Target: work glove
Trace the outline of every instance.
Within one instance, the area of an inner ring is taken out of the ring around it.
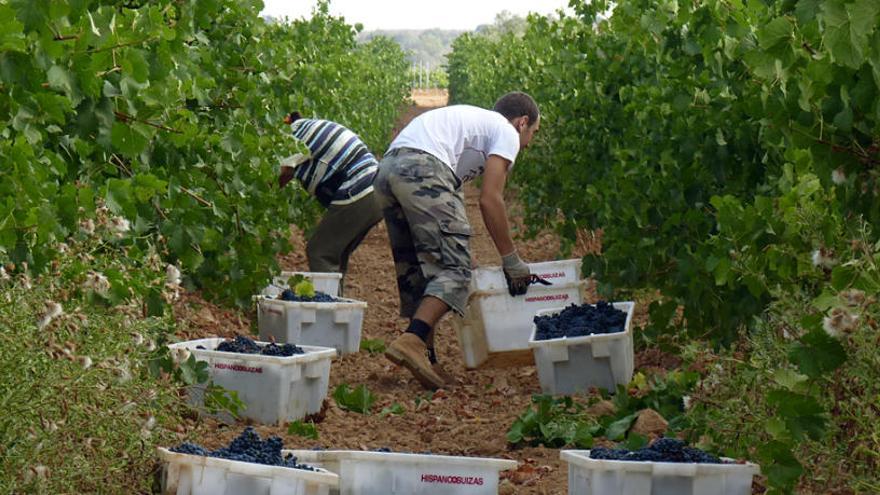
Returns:
[[[528,265],[519,258],[518,254],[515,251],[510,254],[502,257],[502,267],[506,282],[511,296],[525,295],[531,282],[531,274]]]

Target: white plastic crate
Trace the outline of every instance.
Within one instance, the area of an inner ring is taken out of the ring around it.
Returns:
[[[158,454],[163,463],[161,486],[163,495],[328,495],[339,486],[338,476],[325,470],[313,471],[275,466],[270,466],[223,459],[177,453],[159,447]]]
[[[568,494],[574,495],[748,495],[752,493],[752,477],[760,472],[760,467],[752,463],[740,464],[711,464],[644,462],[589,459],[589,450],[562,450],[560,458],[568,463]]]
[[[613,307],[627,313],[624,331],[610,334],[598,334],[579,337],[535,340],[536,326],[532,321],[532,330],[528,344],[533,350],[541,388],[544,393],[568,395],[586,391],[593,386],[606,389],[613,392],[618,384],[627,384],[632,378],[634,370],[634,356],[631,326],[634,307],[634,302],[614,302]],[[554,315],[560,312],[562,308],[538,311],[536,316]]]
[[[289,288],[287,282],[290,277],[297,275],[301,275],[312,281],[316,291],[322,292],[335,297],[339,295],[341,281],[343,277],[341,273],[329,272],[296,272],[282,271],[280,275],[273,277],[272,283],[262,291],[262,295],[272,297],[277,297],[285,288]]]
[[[464,317],[454,316],[453,321],[461,346],[466,367],[475,368],[485,361],[490,353],[528,350],[533,317],[540,310],[572,304],[579,304],[584,300],[587,281],[581,280],[581,259],[528,264],[531,272],[551,282],[552,286],[531,285],[524,296],[510,297],[501,267],[477,268],[472,272],[471,293]]]
[[[322,467],[339,475],[340,480],[339,489],[330,493],[341,495],[494,495],[498,493],[499,472],[517,467],[517,461],[501,459],[419,454],[389,453],[360,451],[324,451],[296,450],[291,452],[297,457],[299,462]]]
[[[582,259],[577,259],[564,260],[532,263],[528,263],[531,272],[556,285],[561,285],[576,282],[581,280]],[[489,291],[497,289],[507,290],[507,284],[501,267],[482,267],[474,269],[472,273],[471,291]]]
[[[207,362],[211,380],[215,384],[236,392],[247,407],[241,412],[242,416],[265,424],[276,424],[301,419],[307,415],[319,412],[328,390],[331,361],[336,356],[336,350],[331,348],[300,345],[306,353],[287,357],[222,352],[213,350],[226,339],[218,338],[209,338],[178,343],[169,345],[171,349],[184,348],[190,351],[198,360]],[[190,387],[189,401],[200,406],[204,399],[204,384]],[[197,349],[199,345],[206,349]]]
[[[294,302],[258,296],[258,323],[260,339],[266,341],[274,341],[278,343],[291,343],[334,348],[342,354],[359,352],[364,312],[367,306],[365,302],[342,298],[337,302]]]

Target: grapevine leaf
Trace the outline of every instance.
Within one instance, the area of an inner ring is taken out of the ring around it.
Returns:
[[[780,418],[771,418],[766,421],[765,427],[765,431],[769,434],[775,439],[785,440],[788,436],[788,432],[785,421]]]
[[[787,40],[792,36],[793,27],[790,21],[784,17],[777,17],[771,21],[758,31],[758,40],[761,47],[766,50],[770,49]]]
[[[634,413],[612,422],[605,430],[605,437],[612,441],[617,441],[622,440],[631,426],[638,416],[638,413]]]
[[[296,295],[301,297],[314,298],[316,293],[314,285],[310,279],[304,279],[292,287],[293,290]]]
[[[132,179],[132,186],[135,198],[142,203],[146,202],[157,195],[167,190],[167,181],[162,180],[152,174],[139,174]]]
[[[507,441],[512,444],[517,444],[523,441],[524,437],[524,423],[521,419],[517,419],[511,426],[506,435]]]
[[[795,8],[795,15],[796,13],[798,23],[804,25],[812,21],[820,11],[820,5],[822,0],[799,0]]]
[[[130,157],[135,157],[145,150],[149,142],[146,137],[141,134],[131,125],[120,122],[115,122],[112,127],[111,134],[112,145],[121,153]]]
[[[361,339],[360,349],[366,351],[371,354],[379,354],[383,353],[386,349],[386,345],[383,339]]]
[[[395,402],[389,406],[382,409],[380,413],[380,418],[388,415],[401,415],[406,412],[405,408],[399,403]]]
[[[153,289],[148,292],[146,299],[147,316],[161,316],[164,314],[166,303],[160,290]]]
[[[364,414],[369,414],[372,406],[377,398],[367,389],[365,385],[361,385],[352,390],[347,384],[341,384],[333,391],[333,397],[337,404],[343,409]]]
[[[10,0],[9,3],[15,10],[18,18],[24,25],[27,30],[36,30],[46,25],[49,19],[49,11],[51,0]]]
[[[833,292],[826,288],[819,296],[814,299],[812,303],[813,307],[819,310],[824,312],[831,308],[838,303],[839,299],[836,293]]]
[[[23,26],[15,17],[15,12],[8,5],[0,5],[0,51],[25,51],[25,38],[23,32]]]
[[[571,442],[576,448],[583,449],[587,449],[591,448],[594,442],[594,438],[593,436],[597,428],[596,426],[584,423],[580,423],[576,427],[575,435]]]
[[[211,382],[205,387],[204,403],[206,410],[212,414],[216,414],[221,411],[227,412],[234,418],[239,419],[242,411],[248,407],[238,396],[238,392],[234,390],[230,390]],[[207,373],[204,380],[207,381]]]
[[[773,378],[775,382],[788,390],[793,391],[799,388],[800,385],[807,381],[808,377],[797,373],[789,369],[781,369],[774,373]]]
[[[846,289],[858,278],[858,274],[855,268],[851,266],[842,265],[834,268],[831,275],[831,284],[834,290],[838,291],[842,291]]]
[[[767,394],[768,404],[775,407],[780,418],[785,422],[788,429],[794,439],[801,441],[807,436],[815,440],[819,440],[825,431],[825,423],[824,410],[814,397],[783,390],[773,390]]]
[[[298,420],[288,424],[287,433],[290,435],[294,435],[318,441],[319,435],[317,427],[312,421],[306,422]]]
[[[179,367],[184,384],[192,385],[202,383],[207,379],[207,363],[203,361],[198,361],[193,354],[185,361],[180,363]]]
[[[125,56],[121,59],[120,64],[124,73],[131,75],[132,79],[140,83],[145,83],[148,81],[149,71],[149,67],[142,51],[134,49],[125,51]]]
[[[123,213],[127,217],[132,217],[136,216],[136,211],[133,199],[131,181],[126,179],[109,179],[107,183],[107,191],[105,199],[112,211]]]
[[[803,467],[793,454],[790,446],[785,443],[777,441],[773,441],[759,447],[758,452],[761,459],[762,468],[762,472],[766,475],[771,486],[783,488],[789,488],[793,487],[803,473]]]
[[[626,449],[631,450],[636,450],[644,447],[648,445],[648,438],[642,435],[633,433],[628,436],[626,440],[623,444]]]
[[[846,351],[840,342],[823,331],[819,330],[813,330],[805,335],[800,342],[793,345],[789,353],[789,359],[797,366],[801,373],[813,378],[824,376],[840,367],[847,359]]]
[[[847,3],[841,0],[829,0],[823,4],[823,11],[827,27],[824,34],[826,43],[831,53],[833,60],[854,69],[859,68],[864,62],[869,38],[876,26],[876,20],[880,7],[875,0],[857,0],[851,3]]]
[[[49,87],[56,90],[64,92],[71,101],[73,106],[76,106],[83,100],[68,70],[60,65],[53,65],[47,73]]]

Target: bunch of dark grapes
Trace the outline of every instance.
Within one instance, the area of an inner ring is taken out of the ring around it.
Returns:
[[[215,350],[223,352],[228,352],[248,354],[259,354],[261,351],[260,346],[253,340],[247,337],[238,335],[232,340],[226,340],[218,345]]]
[[[704,463],[719,464],[724,463],[718,457],[696,448],[688,446],[683,441],[672,438],[659,438],[648,447],[632,451],[625,449],[615,449],[600,447],[590,449],[590,459],[650,462],[693,463]]]
[[[603,334],[624,332],[627,313],[614,308],[612,304],[605,301],[600,301],[594,306],[588,304],[580,305],[571,304],[556,315],[535,316],[534,321],[536,328],[536,340],[543,340],[567,337],[576,337],[594,334]]]
[[[294,355],[303,354],[306,352],[300,347],[289,343],[278,345],[274,343],[271,343],[264,346],[261,351],[262,355],[271,356],[288,357]]]
[[[300,469],[310,471],[316,471],[314,467],[297,463],[297,458],[291,454],[281,455],[283,444],[281,437],[272,436],[263,441],[257,432],[252,427],[248,427],[227,446],[211,451],[197,445],[186,442],[169,450],[179,453],[226,459],[236,461]]]
[[[198,445],[187,442],[185,442],[170,450],[174,452],[185,454],[203,456],[209,456],[210,452],[204,448]]]
[[[217,346],[215,350],[223,352],[229,352],[247,354],[259,354],[269,356],[275,356],[288,357],[293,355],[306,353],[303,349],[293,344],[287,344],[279,345],[272,343],[261,346],[251,339],[247,337],[238,335],[232,341],[228,340],[221,343]]]
[[[410,454],[429,455],[433,455],[432,451],[428,450],[418,452],[406,451],[402,451],[394,452],[391,448],[387,447],[380,447],[372,450],[372,452],[385,453],[397,453]]]
[[[282,300],[297,302],[338,302],[339,300],[325,293],[316,290],[314,297],[302,296],[296,295],[292,289],[286,289],[277,297]]]

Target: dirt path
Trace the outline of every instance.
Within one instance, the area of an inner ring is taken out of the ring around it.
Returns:
[[[325,410],[318,425],[320,437],[315,441],[289,435],[279,427],[257,426],[259,433],[281,435],[290,448],[374,449],[385,447],[395,451],[403,451],[515,459],[521,464],[517,471],[505,473],[500,494],[561,494],[567,492],[567,466],[559,460],[559,450],[540,447],[511,450],[506,442],[506,433],[512,423],[530,404],[531,396],[540,392],[535,366],[466,370],[450,319],[447,315],[437,327],[437,350],[440,360],[457,383],[430,395],[404,369],[394,366],[380,354],[372,355],[364,351],[336,359],[331,368],[330,391],[340,384],[365,385],[378,397],[372,416],[343,411],[331,399],[325,400]],[[351,259],[345,289],[345,296],[368,302],[363,329],[363,339],[381,339],[388,343],[400,333],[406,322],[397,316],[398,298],[391,253],[384,223],[380,223],[370,233]],[[478,189],[466,186],[467,211],[474,233],[471,246],[474,265],[498,265],[500,260],[482,221],[477,201]],[[190,336],[204,335],[209,327],[217,328],[216,322],[223,322],[226,336],[232,331],[247,332],[250,321],[206,303],[186,309],[190,315],[179,315],[192,321],[207,321],[192,328]],[[555,260],[559,245],[550,234],[529,241],[517,240],[517,246],[525,261]],[[198,423],[191,421],[191,428],[213,433],[203,443],[211,447],[226,443],[240,431],[241,425],[224,426],[209,419]],[[281,268],[288,270],[307,270],[303,235],[295,230],[292,239],[295,247],[293,253],[280,259]],[[401,121],[401,126],[430,107],[414,105],[408,108]],[[381,416],[378,412],[393,404],[400,404],[405,410],[405,414]]]

